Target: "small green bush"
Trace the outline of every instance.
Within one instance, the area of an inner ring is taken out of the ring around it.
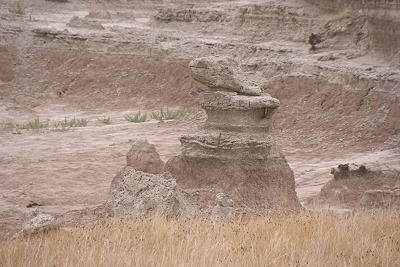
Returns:
[[[73,119],[69,120],[66,118],[64,119],[63,123],[65,123],[65,124],[70,126],[71,127],[83,127],[87,126],[88,122],[88,120],[83,118],[77,119],[74,117]]]
[[[108,125],[112,123],[112,119],[109,117],[101,117],[96,119],[98,120],[98,121],[104,124],[107,124]]]
[[[43,128],[47,128],[48,126],[48,122],[41,122],[39,118],[37,118],[33,120],[28,122],[27,128],[34,130],[38,130]]]
[[[130,122],[137,123],[145,122],[147,119],[147,114],[144,114],[142,115],[139,109],[139,112],[135,114],[131,115],[129,115],[125,116],[125,119]]]
[[[72,128],[81,127],[87,126],[88,122],[88,120],[83,118],[77,119],[74,117],[75,118],[71,119],[64,118],[64,120],[56,122],[55,121],[53,129],[54,131],[65,132],[71,130]]]
[[[161,107],[159,112],[152,112],[151,117],[159,121],[168,120],[173,120],[179,117],[181,117],[193,112],[195,110],[192,108],[183,108],[179,109],[176,111],[170,111],[167,107],[165,111],[163,108],[162,109]]]
[[[168,108],[165,110],[162,108],[161,107],[159,112],[152,112],[152,113],[151,117],[159,121],[167,120],[171,120],[175,119],[180,115],[176,112],[172,111],[171,112]]]
[[[66,132],[70,130],[71,130],[71,126],[65,124],[61,122],[57,122],[55,123],[54,123],[53,127],[53,131],[58,132]]]
[[[9,8],[9,12],[13,14],[20,15],[26,14],[25,13],[25,9],[23,5],[18,1],[16,5]]]
[[[189,107],[187,108],[182,108],[177,111],[179,114],[179,116],[186,116],[186,115],[194,112],[194,108]]]

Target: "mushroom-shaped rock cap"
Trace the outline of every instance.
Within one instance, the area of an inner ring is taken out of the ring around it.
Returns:
[[[260,86],[252,83],[246,77],[247,75],[240,69],[238,64],[234,59],[223,57],[217,57],[206,57],[193,59],[190,63],[189,66],[193,79],[208,86],[210,90],[219,91],[233,91],[245,95],[253,95],[258,96],[262,94]]]

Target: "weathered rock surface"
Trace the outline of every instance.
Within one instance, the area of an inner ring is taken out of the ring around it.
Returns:
[[[234,201],[226,196],[224,193],[218,193],[215,198],[215,205],[212,210],[211,214],[211,218],[214,220],[222,219],[231,218],[234,216]]]
[[[144,216],[152,216],[156,215],[169,216],[187,215],[194,212],[189,206],[187,198],[184,192],[178,188],[175,179],[169,173],[157,174],[152,174],[136,170],[131,167],[127,166],[114,178],[111,184],[110,195],[106,205],[106,212],[107,216],[118,217],[129,217],[138,218]]]
[[[164,9],[159,9],[157,14],[155,15],[155,19],[159,21],[164,21],[168,22],[173,21],[196,22],[218,22],[222,21],[229,20],[229,16],[225,13],[218,10],[213,9],[199,8],[168,8]]]
[[[183,135],[180,140],[182,145],[182,156],[188,159],[218,159],[230,161],[238,160],[241,161],[249,161],[256,160],[261,161],[279,159],[283,157],[283,155],[276,145],[271,136],[264,134],[255,134],[249,135],[245,133],[214,131],[204,131],[194,135]]]
[[[131,148],[127,154],[127,165],[137,170],[149,173],[156,174],[162,173],[164,168],[164,162],[160,158],[159,154],[157,152],[155,147],[146,140],[138,140],[133,143]]]
[[[33,233],[37,233],[41,231],[44,231],[52,229],[59,227],[59,224],[55,217],[49,214],[39,213],[23,228],[23,233],[29,234]]]
[[[221,57],[206,57],[202,58],[198,58],[191,61],[189,65],[192,77],[199,82],[208,86],[211,91],[233,91],[245,95],[254,95],[258,96],[262,94],[261,87],[256,84],[251,82],[245,74],[239,67],[237,62],[231,58]]]
[[[395,188],[397,189],[383,189],[367,190],[364,194],[360,201],[360,205],[363,207],[370,209],[400,209],[400,188]]]
[[[241,132],[247,131],[256,132],[266,132],[268,129],[270,124],[270,120],[275,110],[279,105],[279,100],[276,99],[267,94],[259,96],[251,96],[239,95],[235,92],[217,91],[195,91],[191,94],[196,100],[198,104],[206,110],[207,116],[206,126],[208,129],[227,130],[231,130]]]
[[[325,10],[341,14],[338,19],[344,18],[343,24],[334,32],[338,34],[333,36],[336,40],[340,40],[336,37],[344,37],[341,42],[346,45],[358,45],[364,51],[366,45],[371,47],[375,52],[384,56],[389,60],[396,60],[392,63],[398,64],[399,56],[400,34],[397,30],[400,25],[400,19],[398,15],[400,8],[400,1],[386,1],[382,0],[370,1],[340,1],[318,0],[305,0]],[[345,41],[349,36],[354,38],[349,40]],[[355,13],[355,20],[350,17]],[[327,28],[331,25],[323,25]],[[350,33],[347,29],[351,29]]]
[[[346,164],[341,164],[337,167],[330,170],[335,177],[323,187],[317,198],[310,200],[321,205],[335,205],[340,208],[349,209],[400,208],[400,172],[394,169],[372,169],[364,165]]]

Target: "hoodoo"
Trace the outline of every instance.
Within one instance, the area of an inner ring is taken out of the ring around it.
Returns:
[[[182,188],[198,189],[202,202],[213,202],[217,193],[223,193],[233,200],[236,212],[257,213],[273,209],[299,210],[301,206],[297,198],[293,173],[280,150],[268,132],[271,117],[281,102],[265,93],[255,84],[250,83],[233,59],[217,57],[206,57],[192,60],[190,66],[192,77],[199,82],[207,85],[208,90],[196,90],[191,94],[205,110],[207,114],[207,119],[204,131],[194,134],[181,136],[182,154],[169,160],[166,165],[166,170],[170,172]]]
[[[205,130],[195,134],[185,135],[180,138],[182,149],[181,154],[170,159],[164,165],[154,147],[146,141],[140,140],[134,142],[127,158],[127,167],[115,177],[112,183],[110,195],[106,206],[107,214],[111,216],[130,216],[137,217],[155,214],[163,214],[169,216],[183,215],[188,216],[204,215],[213,218],[225,218],[245,214],[258,214],[273,210],[297,211],[302,209],[297,197],[293,173],[280,150],[268,132],[271,117],[280,103],[278,99],[262,92],[261,88],[246,78],[246,74],[241,71],[236,61],[232,59],[216,57],[208,57],[193,60],[189,65],[193,78],[207,86],[208,90],[193,90],[192,95],[207,114]]]

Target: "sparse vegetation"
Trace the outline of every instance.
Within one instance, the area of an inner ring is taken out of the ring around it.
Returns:
[[[73,119],[69,120],[66,117],[62,122],[63,124],[68,125],[71,127],[83,127],[87,126],[88,122],[88,120],[84,118],[80,118],[78,119],[74,117]]]
[[[147,113],[143,114],[142,115],[139,109],[139,112],[135,114],[131,115],[129,115],[125,116],[125,119],[130,122],[137,123],[145,122],[147,119]]]
[[[162,109],[161,107],[159,112],[152,112],[151,117],[159,121],[168,120],[172,120],[182,116],[188,115],[186,114],[191,113],[195,110],[192,108],[183,108],[179,109],[176,111],[170,111],[167,107],[165,111],[163,108]]]
[[[64,120],[60,121],[54,123],[53,129],[54,131],[65,132],[77,127],[82,127],[87,126],[88,122],[88,120],[84,118],[80,118],[78,119],[74,117],[73,119],[64,118]]]
[[[22,3],[18,1],[15,5],[9,8],[9,12],[13,14],[20,15],[24,15],[25,13],[25,9],[23,5],[24,4],[20,4]]]
[[[35,119],[28,122],[27,128],[33,130],[38,130],[43,128],[47,128],[48,126],[48,121],[44,122],[40,121],[40,119],[38,118]]]
[[[96,119],[103,124],[111,125],[110,124],[112,123],[112,119],[109,117],[101,117]]]
[[[53,126],[53,131],[58,132],[66,132],[71,130],[71,126],[68,125],[61,122],[55,122]]]
[[[29,236],[22,236],[0,245],[0,265],[5,267],[12,266],[161,266],[355,266],[400,266],[400,215],[395,213],[376,215],[362,213],[348,216],[329,213],[306,212],[298,215],[271,215],[243,220],[215,222],[203,219],[169,219],[159,218],[136,220],[114,220],[104,224],[90,225],[72,230],[57,230]]]
[[[186,116],[186,115],[194,112],[194,108],[188,107],[186,108],[181,108],[177,111],[179,114],[179,116]]]

